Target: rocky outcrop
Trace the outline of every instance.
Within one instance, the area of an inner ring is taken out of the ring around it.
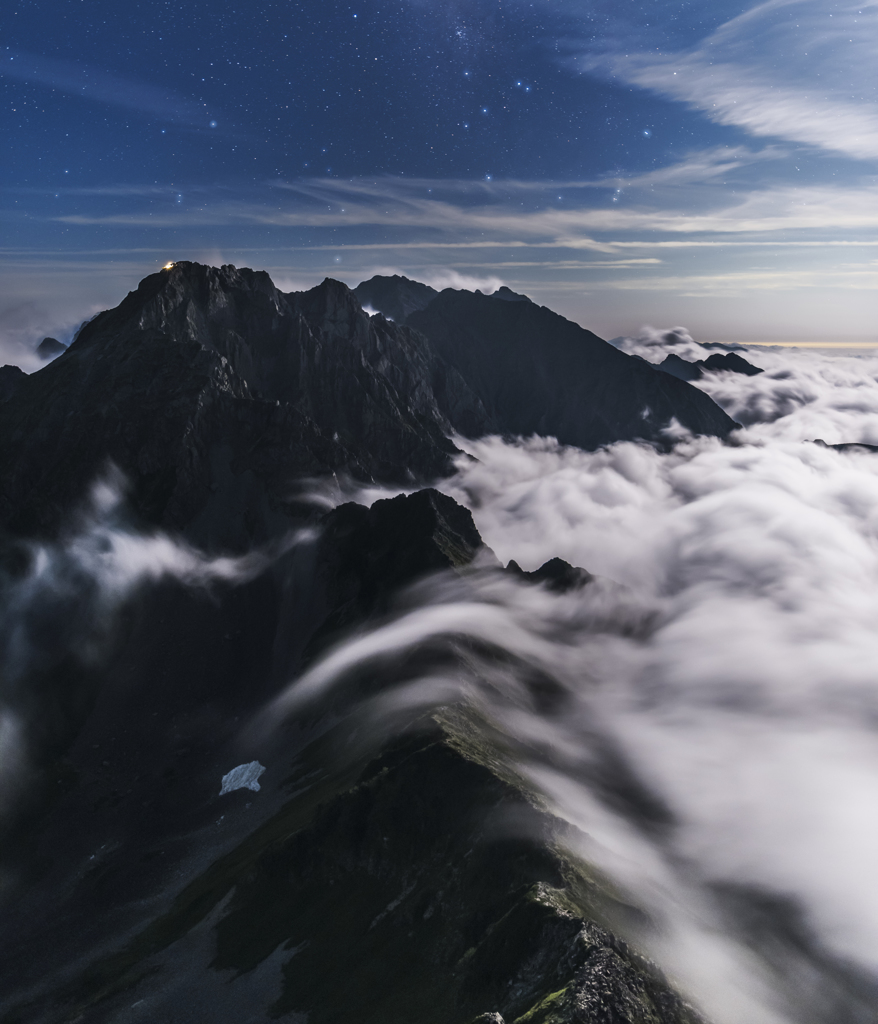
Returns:
[[[513,560],[508,563],[506,571],[523,582],[542,585],[551,591],[562,593],[581,588],[594,579],[593,575],[581,568],[572,566],[561,558],[552,558],[536,570],[529,572],[522,570],[518,563]]]
[[[458,570],[468,566],[479,552],[483,555],[483,563],[496,560],[483,544],[469,512],[447,496],[433,489],[424,489],[413,494],[377,501],[369,508],[353,503],[342,504],[323,519],[320,543],[320,568],[317,574],[317,585],[323,588],[325,604],[332,610],[314,634],[309,644],[309,652],[316,652],[367,616],[387,612],[393,597],[401,587],[419,577],[449,569]]]

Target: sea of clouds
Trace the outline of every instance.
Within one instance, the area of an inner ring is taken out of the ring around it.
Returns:
[[[632,934],[717,1023],[873,1021],[878,1003],[878,592],[878,455],[861,448],[840,452],[812,442],[878,442],[878,358],[776,349],[744,353],[766,372],[752,378],[718,371],[698,382],[743,426],[729,442],[685,437],[670,453],[627,441],[593,453],[562,447],[550,439],[460,441],[468,453],[443,489],[470,508],[483,538],[504,563],[513,558],[528,570],[557,555],[601,577],[580,591],[558,595],[489,573],[465,579],[436,579],[399,618],[336,649],[289,690],[275,710],[290,710],[368,667],[382,672],[425,644],[468,649],[457,669],[417,678],[378,699],[376,715],[397,726],[408,713],[462,701],[496,734],[545,801],[580,829],[580,850],[650,915],[652,926]],[[671,351],[691,360],[709,355],[683,329],[618,340],[619,347],[658,363]],[[535,671],[556,680],[564,699],[548,703],[528,690]],[[472,654],[485,646],[507,653],[504,662]]]

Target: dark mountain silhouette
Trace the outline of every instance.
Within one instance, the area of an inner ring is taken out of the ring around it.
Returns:
[[[514,292],[506,286],[502,286],[490,295],[494,298],[512,302],[524,302],[531,303],[532,301],[528,296]]]
[[[377,275],[371,279],[360,284],[353,291],[360,303],[384,314],[388,318],[402,324],[409,314],[425,307],[435,297],[439,294],[437,290],[425,284],[398,275],[384,276]]]
[[[37,347],[36,353],[41,359],[46,360],[51,359],[59,355],[66,350],[67,346],[53,337],[45,337]]]
[[[17,532],[53,529],[110,459],[131,480],[133,506],[146,520],[187,532],[201,544],[239,548],[262,541],[285,527],[297,480],[342,470],[360,479],[393,482],[430,479],[448,473],[456,447],[446,438],[452,427],[439,405],[454,410],[457,417],[484,429],[486,419],[481,404],[453,370],[440,365],[425,339],[412,330],[367,317],[348,288],[330,279],[309,292],[287,295],[278,291],[266,273],[182,263],[149,277],[116,308],[91,319],[65,354],[19,383],[0,413],[0,523]]]
[[[12,396],[21,384],[27,379],[27,375],[18,366],[10,365],[0,366],[0,402],[5,401]]]
[[[678,379],[689,382],[701,379],[703,375],[703,366],[696,362],[690,362],[671,352],[661,363],[655,364],[658,369]]]
[[[707,396],[620,352],[573,323],[534,303],[446,290],[401,325],[364,314],[353,292],[332,279],[305,293],[281,293],[265,273],[182,262],[149,277],[117,307],[86,323],[69,349],[43,369],[16,383],[0,410],[0,524],[17,533],[52,531],[110,460],[130,479],[132,507],[147,521],[180,530],[207,547],[240,549],[276,535],[295,514],[298,481],[339,471],[365,481],[428,481],[448,473],[457,450],[447,435],[549,434],[566,443],[591,448],[623,438],[663,441],[662,429],[674,418],[695,433],[726,434],[734,424]],[[380,281],[407,294],[412,283],[401,278]]]
[[[755,366],[735,352],[724,353],[712,353],[706,360],[700,360],[692,362],[684,360],[675,354],[669,354],[662,363],[656,365],[658,369],[677,378],[688,382],[701,379],[705,370],[710,371],[726,370],[750,376],[764,372],[762,368]]]

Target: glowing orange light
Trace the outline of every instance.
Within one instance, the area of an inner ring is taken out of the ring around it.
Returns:
[[[175,266],[174,262],[170,262],[166,264],[165,264],[163,268],[161,269],[165,270],[169,270],[171,269]]]

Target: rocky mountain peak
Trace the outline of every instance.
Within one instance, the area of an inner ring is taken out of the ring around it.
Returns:
[[[56,357],[66,351],[67,345],[52,337],[44,337],[36,349],[36,353],[39,358],[43,360],[48,360]]]
[[[310,290],[288,294],[287,297],[291,304],[308,322],[312,327],[335,334],[341,331],[368,331],[368,317],[363,311],[357,296],[348,286],[337,280],[327,277],[318,285]]]
[[[523,302],[530,303],[533,301],[526,295],[512,291],[511,289],[504,285],[492,293],[492,297],[506,301],[515,302]]]
[[[401,323],[412,313],[425,307],[439,294],[437,290],[421,282],[417,282],[400,275],[377,275],[362,283],[353,290],[363,306],[368,306],[394,321]]]

